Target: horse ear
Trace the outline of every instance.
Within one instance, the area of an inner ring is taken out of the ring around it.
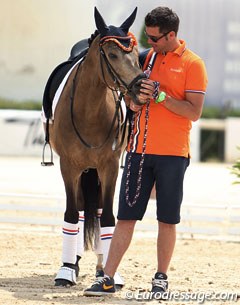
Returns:
[[[100,13],[96,7],[95,8],[94,13],[95,23],[98,30],[101,35],[102,36],[106,35],[106,34],[109,29]]]
[[[120,27],[126,34],[128,33],[129,29],[132,25],[135,20],[137,12],[137,6],[132,13],[123,23]]]

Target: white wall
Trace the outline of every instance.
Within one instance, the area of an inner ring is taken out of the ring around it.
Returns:
[[[225,135],[225,160],[228,162],[232,162],[232,160],[235,160],[240,158],[240,150],[237,149],[237,146],[240,147],[240,119],[238,118],[229,118],[226,120]]]
[[[0,42],[1,46],[0,51],[0,97],[19,99],[41,99],[47,79],[52,70],[60,63],[64,61],[69,57],[70,49],[73,44],[81,39],[89,37],[91,33],[95,30],[95,25],[93,15],[94,0],[81,1],[81,0],[13,0],[0,0]]]
[[[67,58],[71,47],[78,40],[88,37],[95,29],[93,13],[95,4],[104,17],[107,24],[120,25],[137,5],[138,11],[136,19],[131,29],[138,38],[146,13],[158,5],[166,5],[174,9],[178,14],[181,20],[179,34],[179,38],[186,40],[187,46],[198,54],[205,60],[209,77],[208,91],[206,97],[206,104],[213,103],[218,106],[224,106],[226,102],[230,101],[239,106],[240,98],[240,88],[239,84],[240,74],[239,65],[240,59],[238,43],[240,36],[240,25],[239,16],[240,0],[234,0],[204,0],[200,1],[186,0],[166,0],[162,1],[154,0],[144,1],[140,0],[122,1],[100,0],[0,0],[0,41],[1,45],[0,54],[0,96],[18,99],[41,99],[46,80],[55,66]]]

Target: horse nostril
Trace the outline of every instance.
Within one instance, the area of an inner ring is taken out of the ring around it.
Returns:
[[[140,73],[137,77],[136,76],[130,84],[129,83],[128,90],[128,94],[135,100],[140,93],[141,84],[143,79],[146,79],[146,75],[144,73]]]

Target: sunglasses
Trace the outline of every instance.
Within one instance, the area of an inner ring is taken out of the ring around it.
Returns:
[[[147,38],[151,39],[154,43],[158,42],[159,40],[168,35],[171,31],[169,31],[161,35],[160,37],[152,36],[146,33],[148,32],[144,31],[145,34]]]

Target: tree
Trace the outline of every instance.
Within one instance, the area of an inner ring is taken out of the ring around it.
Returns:
[[[145,49],[147,49],[151,47],[147,42],[147,38],[145,34],[145,25],[143,24],[140,35],[139,42],[140,46],[144,48]]]

